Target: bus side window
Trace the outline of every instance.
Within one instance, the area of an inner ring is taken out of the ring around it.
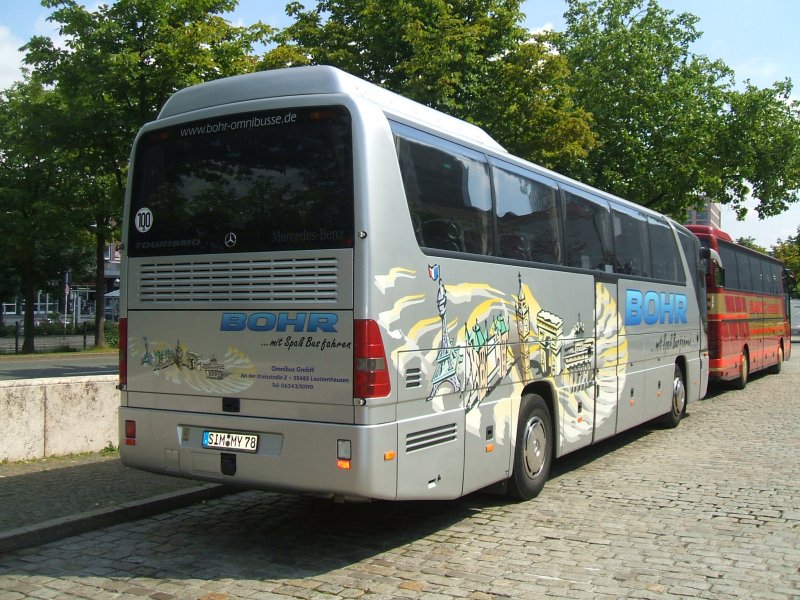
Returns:
[[[736,254],[732,246],[726,242],[718,240],[718,249],[724,269],[724,279],[722,286],[731,289],[739,289],[739,272],[736,259]]]
[[[680,244],[682,248],[691,277],[697,289],[706,288],[706,275],[711,272],[711,257],[710,252],[707,248],[702,246],[700,240],[691,233],[678,227],[677,231]]]
[[[725,288],[726,286],[725,269],[718,265],[715,272],[715,287]]]
[[[552,264],[561,264],[561,246],[560,215],[557,190],[555,183],[539,179],[534,173],[529,176],[499,168],[493,168],[493,178],[496,196],[496,208],[499,242],[499,255],[508,258]]]
[[[745,291],[754,291],[749,256],[741,251],[736,251],[736,263],[738,272],[739,288]]]
[[[491,193],[488,165],[477,152],[394,123],[396,132],[395,143],[407,201],[418,242],[421,247],[477,254],[492,254],[494,246]]]
[[[651,255],[653,259],[653,277],[681,283],[686,281],[672,229],[664,219],[650,216],[648,218],[651,249]]]
[[[753,291],[760,293],[769,292],[769,286],[765,277],[764,278],[763,262],[759,257],[750,256],[750,261],[752,276],[752,281]]]
[[[611,221],[610,212],[606,204],[591,200],[588,196],[584,196],[562,188],[564,197],[566,262],[567,266],[613,272],[613,256],[611,236]]]
[[[612,215],[614,230],[614,236],[615,258],[614,269],[616,273],[647,277],[651,275],[650,245],[646,218],[640,212],[621,207],[612,209]]]
[[[782,292],[782,270],[778,267],[771,263],[767,263],[765,267],[769,270],[770,276],[772,293],[780,295]]]

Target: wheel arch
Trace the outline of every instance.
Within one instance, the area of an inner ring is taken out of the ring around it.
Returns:
[[[691,384],[689,376],[689,365],[686,356],[682,355],[678,355],[675,360],[675,364],[680,370],[682,374],[683,378],[683,382],[687,397],[687,401],[691,397],[690,392],[695,393],[695,389],[691,389]]]
[[[525,386],[522,391],[521,398],[528,394],[535,394],[540,396],[546,404],[551,416],[551,421],[554,457],[560,456],[560,445],[558,442],[558,433],[560,430],[560,416],[557,410],[557,393],[552,383],[543,380],[532,382]],[[514,417],[518,420],[519,414]]]

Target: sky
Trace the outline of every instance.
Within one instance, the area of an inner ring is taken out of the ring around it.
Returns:
[[[800,3],[795,0],[658,0],[661,6],[676,13],[689,12],[701,18],[696,26],[703,34],[691,49],[695,54],[703,54],[712,59],[722,59],[734,72],[738,85],[747,80],[759,87],[766,87],[789,76],[795,86],[793,97],[800,98],[800,36],[795,32],[800,21]],[[34,35],[56,36],[57,32],[53,24],[45,21],[51,10],[42,7],[39,0],[0,0],[0,91],[20,78],[21,53],[17,50]],[[737,221],[733,211],[723,207],[722,228],[734,238],[753,237],[758,244],[769,249],[776,241],[796,234],[800,221],[800,204],[795,205],[780,216],[759,220],[751,202],[748,216],[743,222]],[[277,27],[285,26],[290,21],[283,12],[286,0],[239,0],[238,9],[227,18],[236,25],[250,25],[258,20]],[[549,28],[559,31],[565,28],[563,16],[566,6],[565,0],[526,0],[521,7],[526,17],[525,25],[532,30]],[[83,3],[92,9],[100,3],[95,0],[88,0]],[[314,6],[314,0],[304,0],[305,6]]]

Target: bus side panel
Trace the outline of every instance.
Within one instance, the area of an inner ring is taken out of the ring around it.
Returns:
[[[398,499],[450,499],[458,497],[462,494],[463,482],[463,464],[465,437],[464,411],[459,408],[415,419],[400,421],[397,426],[398,468]]]
[[[747,305],[747,310],[749,317],[748,321],[750,338],[749,346],[750,360],[750,371],[754,372],[762,370],[766,365],[766,354],[769,344],[767,326],[764,309],[764,300],[763,296],[750,294],[746,299]]]
[[[620,412],[618,420],[618,431],[622,431],[669,412],[671,404],[673,381],[677,357],[682,356],[695,360],[699,357],[701,341],[699,309],[691,302],[696,296],[686,287],[653,283],[643,284],[638,281],[621,281],[619,285],[619,302],[625,306],[625,334],[628,347],[629,369],[620,401]],[[684,373],[685,384],[691,373]]]
[[[693,353],[687,356],[686,361],[686,366],[685,381],[687,393],[687,401],[691,402],[704,398],[707,392],[708,382],[708,354],[703,352],[703,356],[698,356]]]
[[[513,397],[508,396],[484,402],[466,415],[466,426],[467,434],[465,442],[463,494],[480,489],[498,481],[499,476],[504,478],[510,476],[511,470],[513,432],[511,426],[512,409],[520,403],[513,401]],[[513,394],[513,386],[502,386],[509,394]]]
[[[619,319],[615,296],[607,292],[597,304],[603,326],[600,362],[596,367],[594,276],[587,274],[496,265],[485,273],[486,278],[478,279],[469,262],[421,256],[422,263],[389,264],[374,279],[380,286],[380,320],[388,345],[398,340],[396,348],[387,351],[397,371],[397,417],[400,427],[398,458],[401,464],[399,496],[428,497],[451,494],[444,476],[438,484],[438,473],[428,473],[432,459],[425,459],[423,449],[404,452],[405,436],[429,430],[433,436],[444,432],[437,428],[458,425],[458,435],[465,435],[458,459],[464,466],[463,493],[503,480],[509,475],[516,436],[515,424],[520,400],[527,385],[545,383],[552,392],[557,455],[591,444],[596,420],[614,428],[617,397],[616,370],[618,365],[617,332]],[[462,419],[439,423],[441,413],[462,410]],[[601,406],[596,397],[597,368],[602,375]],[[454,460],[454,451],[443,452],[442,461]],[[404,488],[406,475],[414,482],[409,489]],[[563,289],[573,290],[565,303]]]
[[[743,292],[723,290],[709,295],[709,302],[712,309],[709,315],[709,331],[711,360],[710,373],[713,378],[721,380],[731,380],[739,377],[742,352],[746,350],[748,354],[750,373],[757,372],[778,363],[778,350],[783,343],[784,359],[791,355],[790,344],[786,335],[786,326],[782,308],[783,302],[782,298],[756,295]]]
[[[647,334],[638,327],[629,326],[624,329],[619,341],[627,347],[627,362],[624,375],[620,380],[619,412],[617,418],[617,431],[622,431],[646,421],[645,412],[646,385],[648,364]],[[626,286],[621,282],[619,286],[621,295],[619,302],[625,306]]]
[[[764,343],[764,368],[777,364],[779,359],[778,352],[783,342],[784,354],[784,358],[791,352],[785,348],[791,345],[786,334],[785,300],[781,297],[771,297],[764,295],[761,299],[761,308],[763,313]]]

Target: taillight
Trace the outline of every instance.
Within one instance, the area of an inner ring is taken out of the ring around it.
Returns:
[[[127,328],[127,318],[121,318],[118,324],[119,346],[119,383],[121,387],[127,385],[127,349],[128,343],[127,339],[128,335]]]
[[[355,342],[354,351],[354,397],[365,398],[387,397],[391,389],[389,372],[382,338],[378,324],[372,320],[354,320],[354,327]]]
[[[136,422],[133,420],[125,420],[124,424],[125,442],[126,445],[136,445]]]

